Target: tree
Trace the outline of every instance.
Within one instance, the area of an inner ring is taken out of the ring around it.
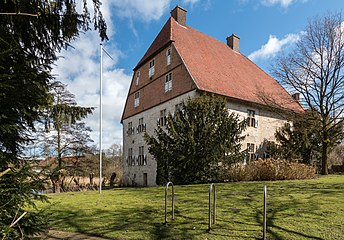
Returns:
[[[34,199],[43,197],[37,190],[42,189],[41,183],[26,161],[21,158],[22,146],[27,144],[32,140],[28,130],[34,129],[34,123],[40,118],[42,110],[48,105],[50,97],[49,92],[49,84],[53,78],[50,72],[51,66],[57,58],[58,51],[69,46],[70,41],[78,37],[80,31],[90,30],[89,24],[94,23],[95,28],[99,31],[101,39],[106,39],[106,25],[100,11],[100,0],[93,0],[94,16],[92,20],[84,0],[83,11],[79,14],[76,9],[76,1],[63,0],[49,1],[36,0],[30,1],[8,0],[2,2],[0,6],[0,100],[0,172],[10,169],[11,170],[0,178],[0,235],[2,239],[11,239],[28,238],[38,232],[39,223],[38,219],[39,215],[26,214],[16,225],[11,226],[12,221],[23,214],[26,204],[34,204]]]
[[[66,85],[56,81],[52,86],[53,104],[47,109],[45,126],[47,130],[53,130],[53,134],[49,134],[47,138],[47,143],[52,148],[52,152],[56,153],[57,167],[53,169],[52,173],[50,176],[54,187],[53,192],[60,192],[60,187],[64,188],[61,184],[61,170],[65,170],[63,164],[62,157],[71,154],[76,157],[83,155],[88,150],[87,145],[91,140],[88,133],[92,130],[86,127],[84,123],[80,122],[76,122],[88,116],[87,115],[92,113],[94,108],[77,106],[73,95],[66,89]]]
[[[301,160],[302,163],[309,164],[311,163],[315,156],[319,155],[319,149],[321,146],[321,141],[317,133],[317,129],[319,124],[319,116],[314,120],[314,116],[318,116],[316,113],[313,113],[309,110],[302,113],[295,114],[291,124],[285,122],[284,126],[277,130],[275,134],[276,139],[278,143],[277,148],[275,151],[280,158],[288,160]]]
[[[188,99],[181,109],[176,111],[173,115],[169,114],[167,119],[160,119],[160,124],[155,131],[155,135],[150,136],[145,133],[145,140],[149,146],[149,152],[153,155],[157,162],[157,184],[162,184],[172,180],[175,184],[182,184],[197,183],[221,180],[221,170],[233,162],[244,159],[240,152],[242,138],[241,134],[245,127],[245,121],[239,122],[238,116],[233,113],[230,114],[226,106],[226,102],[224,98],[212,95],[204,95],[202,96]],[[162,125],[166,122],[166,127]]]
[[[341,14],[329,14],[322,18],[318,17],[311,20],[294,48],[290,53],[279,56],[274,67],[273,73],[287,88],[300,93],[305,105],[314,113],[319,116],[320,119],[317,131],[318,136],[321,140],[321,173],[325,175],[328,174],[328,153],[331,146],[341,138],[343,137],[342,131],[334,131],[334,129],[343,125],[344,102],[344,74],[343,70],[344,60],[344,31]]]

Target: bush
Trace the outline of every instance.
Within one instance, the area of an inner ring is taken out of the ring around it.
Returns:
[[[315,177],[316,173],[315,168],[311,166],[299,163],[282,160],[275,160],[271,159],[265,160],[260,159],[250,163],[246,165],[236,165],[227,170],[226,176],[229,181],[263,181],[282,180],[305,179],[310,179]]]

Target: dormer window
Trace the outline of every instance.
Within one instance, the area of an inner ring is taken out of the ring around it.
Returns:
[[[139,85],[140,73],[140,71],[137,71],[136,76],[136,86]]]
[[[154,65],[155,67],[154,59],[150,61],[149,64],[149,75],[150,79],[154,74],[155,72],[155,68]]]
[[[172,73],[170,73],[166,75],[165,78],[165,92],[168,92],[172,90]]]
[[[171,48],[168,48],[166,52],[166,57],[167,65],[170,65],[171,61]]]
[[[134,95],[134,107],[138,107],[139,105],[140,96],[140,92],[138,90]]]

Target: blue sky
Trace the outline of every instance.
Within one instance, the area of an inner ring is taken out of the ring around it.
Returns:
[[[219,40],[225,42],[226,37],[234,33],[240,37],[240,51],[269,74],[269,67],[278,53],[292,48],[303,29],[307,26],[308,20],[316,16],[322,16],[328,13],[340,12],[344,7],[344,1],[340,0],[103,0],[102,11],[107,21],[110,40],[104,43],[105,50],[110,53],[114,61],[104,55],[103,82],[104,87],[103,96],[103,107],[104,111],[103,120],[103,141],[105,149],[114,143],[122,143],[122,128],[120,120],[132,75],[132,70],[148,48],[170,15],[170,11],[178,4],[188,10],[187,15],[187,25]],[[93,106],[97,108],[94,114],[85,121],[93,130],[92,137],[98,144],[99,108],[99,39],[95,31],[80,35],[76,41],[72,42],[74,48],[60,53],[61,57],[53,71],[57,79],[67,84],[70,91],[75,94],[78,104],[85,106]]]

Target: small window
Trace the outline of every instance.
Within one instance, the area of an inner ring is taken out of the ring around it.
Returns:
[[[176,104],[175,107],[175,112],[179,112],[183,110],[183,103],[178,103],[180,104]]]
[[[248,160],[251,161],[251,160],[255,160],[255,145],[252,143],[247,143],[247,144]]]
[[[171,61],[171,48],[169,48],[166,52],[166,57],[167,65],[170,65]]]
[[[250,127],[255,127],[257,126],[255,116],[255,111],[253,110],[248,110],[247,113],[248,111],[247,126]]]
[[[135,162],[132,155],[133,153],[133,149],[131,148],[128,149],[128,154],[127,163],[130,167],[130,165],[135,165]]]
[[[140,73],[140,71],[137,71],[136,76],[136,86],[139,85]]]
[[[154,59],[150,61],[149,64],[149,77],[152,77],[154,75],[155,71],[155,64]]]
[[[166,109],[162,110],[160,112],[160,118],[158,120],[158,125],[161,126],[165,126],[167,123],[167,113]]]
[[[146,156],[144,154],[144,146],[140,146],[139,149],[138,164],[139,165],[146,165]]]
[[[168,92],[172,90],[172,73],[170,73],[166,75],[165,78],[165,92]]]
[[[129,122],[128,125],[127,134],[130,135],[134,134],[134,128],[132,126],[132,122]]]
[[[144,124],[144,118],[139,118],[139,124],[137,128],[137,133],[145,132],[146,130],[146,124]]]
[[[138,107],[139,105],[140,96],[140,92],[139,91],[135,93],[134,96],[134,107]]]

